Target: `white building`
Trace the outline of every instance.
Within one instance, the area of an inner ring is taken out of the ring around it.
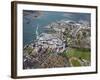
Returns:
[[[63,43],[63,41],[52,34],[42,33],[38,40],[37,39],[37,44],[38,46],[42,46],[43,48],[47,48],[56,49],[57,54],[59,52],[63,52],[65,49],[65,43]]]

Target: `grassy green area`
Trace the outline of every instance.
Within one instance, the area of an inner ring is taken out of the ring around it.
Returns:
[[[91,54],[90,50],[86,49],[82,49],[74,48],[68,48],[67,52],[66,50],[62,53],[64,54],[60,54],[65,57],[66,57],[70,60],[70,64],[72,64],[72,66],[77,67],[77,66],[81,66],[80,61],[79,63],[79,59],[81,61],[83,59],[88,60],[86,61],[90,61],[91,57],[91,56],[90,52]]]
[[[84,59],[90,61],[91,56],[90,51],[91,50],[85,49],[81,49],[71,48],[67,51],[69,52],[64,52],[64,54],[62,55],[69,57],[67,58],[74,57],[75,57],[79,59]]]
[[[80,62],[76,60],[71,60],[71,62],[74,67],[81,66]]]

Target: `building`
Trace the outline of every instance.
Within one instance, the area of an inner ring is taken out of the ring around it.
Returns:
[[[39,46],[37,47],[42,46],[42,48],[49,48],[53,50],[57,53],[63,52],[65,49],[65,43],[59,38],[55,35],[53,34],[42,33],[37,40],[36,45]]]

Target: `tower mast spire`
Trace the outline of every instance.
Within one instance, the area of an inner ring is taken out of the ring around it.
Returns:
[[[37,24],[36,31],[36,39],[39,39],[38,27],[38,26]]]

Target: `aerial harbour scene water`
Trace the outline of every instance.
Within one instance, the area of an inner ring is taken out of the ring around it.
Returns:
[[[75,67],[90,66],[91,64],[91,15],[88,13],[84,13],[66,12],[46,11],[25,10],[23,10],[23,11],[23,69],[31,69],[52,68],[71,67]]]

